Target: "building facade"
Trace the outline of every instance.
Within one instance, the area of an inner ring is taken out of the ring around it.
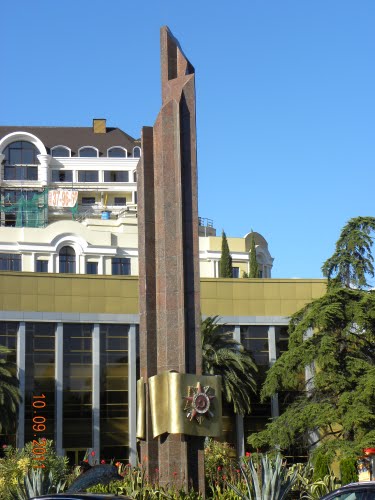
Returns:
[[[93,120],[93,127],[0,127],[0,344],[8,346],[17,369],[22,397],[17,426],[12,435],[0,435],[0,444],[23,444],[38,436],[54,439],[59,453],[66,455],[76,464],[88,448],[96,451],[96,457],[135,462],[137,454],[136,431],[136,384],[139,368],[137,361],[139,350],[137,186],[137,165],[141,155],[140,142],[116,128],[108,128],[104,119]],[[222,238],[217,236],[211,220],[199,219],[199,252],[201,283],[201,311],[203,316],[218,315],[235,336],[252,352],[262,375],[286,347],[288,317],[306,303],[325,292],[324,280],[271,280],[272,260],[266,240],[258,233],[254,233],[261,279],[220,279],[218,273]],[[267,420],[278,414],[278,401],[275,397],[267,406],[255,401],[252,415],[236,421],[228,414],[224,419],[223,439],[237,444],[239,454],[244,452],[244,436],[262,427]],[[243,238],[227,238],[233,259],[234,278],[249,270],[250,233]],[[38,412],[36,425],[32,401],[39,395],[44,395],[45,406]]]

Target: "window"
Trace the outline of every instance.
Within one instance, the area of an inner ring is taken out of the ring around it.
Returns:
[[[90,205],[95,204],[95,197],[82,197],[82,205]]]
[[[69,157],[71,156],[69,148],[62,146],[57,146],[53,148],[51,148],[51,153],[52,157]]]
[[[1,254],[0,255],[0,271],[21,271],[21,255],[19,254],[7,254],[3,253]]]
[[[130,265],[130,258],[112,258],[112,275],[130,275],[130,270],[131,272]]]
[[[104,171],[104,182],[128,182],[129,178],[129,172],[127,171]]]
[[[4,165],[4,180],[38,180],[38,167],[21,165],[12,166]]]
[[[70,170],[52,170],[52,182],[72,182],[73,178],[72,177],[72,171]]]
[[[126,197],[114,197],[114,205],[117,206],[122,206],[126,205]]]
[[[98,273],[98,263],[96,262],[87,262],[86,265],[86,274],[90,274],[97,275]]]
[[[137,182],[137,174],[135,171],[133,174],[133,181],[136,182]]]
[[[39,153],[38,149],[31,143],[24,141],[18,141],[10,144],[5,148],[3,152],[5,156],[5,165],[36,165],[40,163],[37,157]]]
[[[59,272],[62,273],[75,273],[76,271],[76,257],[74,249],[68,246],[66,246],[61,248],[59,255]]]
[[[141,149],[138,147],[134,147],[133,150],[133,157],[136,158],[140,158],[141,154]]]
[[[239,278],[239,267],[232,267],[232,278]]]
[[[98,157],[98,151],[96,148],[92,147],[84,147],[79,150],[79,157]]]
[[[36,272],[48,272],[48,260],[42,259],[36,261]]]
[[[86,170],[88,171],[79,171],[78,174],[78,181],[81,182],[98,182],[98,171],[92,171]]]
[[[124,148],[120,147],[113,147],[109,149],[108,148],[107,155],[109,157],[116,158],[121,157],[125,157],[127,156],[127,152]]]
[[[39,161],[37,157],[39,153],[38,149],[31,143],[24,141],[18,141],[10,144],[5,148],[3,152],[5,156],[4,175],[4,180],[38,180],[38,167]]]

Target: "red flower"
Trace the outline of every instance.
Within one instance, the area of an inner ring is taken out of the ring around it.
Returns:
[[[217,469],[219,471],[222,469],[221,466],[218,466]]]
[[[94,457],[95,455],[95,451],[91,451],[91,456]]]
[[[83,462],[88,463],[88,460],[86,459],[84,460],[83,461]]]
[[[7,445],[5,444],[1,447],[4,449],[8,448],[7,447]]]
[[[177,476],[177,472],[176,471],[172,473],[174,474],[172,475]]]
[[[117,467],[121,466],[121,463],[120,462],[116,462],[115,465]]]
[[[247,457],[251,457],[251,453],[250,452],[246,452],[245,455]]]
[[[105,460],[100,460],[102,461],[99,463],[104,464],[106,463]]]

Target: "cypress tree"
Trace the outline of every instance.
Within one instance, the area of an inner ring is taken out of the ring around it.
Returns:
[[[375,217],[358,217],[350,220],[342,230],[335,252],[324,264],[322,270],[327,279],[327,293],[306,305],[292,316],[289,327],[289,349],[281,355],[269,370],[261,392],[262,401],[276,393],[295,391],[293,401],[285,401],[285,410],[263,430],[249,437],[248,442],[256,448],[267,446],[285,448],[292,446],[308,444],[311,452],[347,458],[361,456],[364,448],[375,447],[375,432],[374,428],[375,414],[374,394],[375,382],[375,293],[367,279],[375,276],[371,250],[375,231]],[[306,385],[301,376],[308,365],[314,365],[313,379],[309,381],[310,390],[306,391]],[[310,329],[314,332],[310,337],[305,334]]]
[[[232,258],[230,254],[229,248],[226,235],[223,229],[222,234],[222,243],[220,263],[220,277],[227,278],[231,278],[232,276]]]
[[[253,230],[251,233],[250,255],[250,268],[249,277],[252,278],[258,278],[259,272],[258,264],[257,262],[256,255],[255,240]]]

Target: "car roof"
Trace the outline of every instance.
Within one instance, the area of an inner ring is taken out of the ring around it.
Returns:
[[[329,493],[321,498],[321,500],[330,499],[334,499],[334,495],[347,492],[351,490],[361,490],[366,488],[371,490],[374,489],[375,491],[375,481],[365,481],[361,482],[351,483],[343,486]]]

